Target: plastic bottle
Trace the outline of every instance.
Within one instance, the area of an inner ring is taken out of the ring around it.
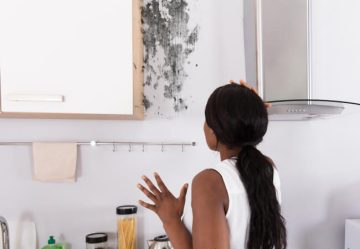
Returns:
[[[58,249],[70,249],[70,245],[68,243],[64,242],[65,243],[59,243],[55,244],[60,248]]]
[[[62,249],[62,246],[56,245],[56,240],[55,242],[54,236],[50,236],[48,241],[48,245],[44,246],[44,247],[41,248],[43,249]]]

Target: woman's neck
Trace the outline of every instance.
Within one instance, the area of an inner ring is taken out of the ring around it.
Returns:
[[[241,150],[239,147],[230,149],[227,146],[220,144],[219,143],[218,150],[220,154],[221,161],[235,157],[237,157],[237,156]]]

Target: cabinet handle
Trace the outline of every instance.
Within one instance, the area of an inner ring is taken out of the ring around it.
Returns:
[[[65,99],[63,95],[50,95],[30,94],[9,94],[7,95],[6,96],[7,100],[15,102],[64,102]]]

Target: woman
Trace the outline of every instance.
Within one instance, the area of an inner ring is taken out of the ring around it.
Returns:
[[[140,205],[153,211],[159,216],[174,248],[179,249],[197,249],[201,248],[210,249],[281,249],[286,248],[286,236],[285,221],[281,215],[279,201],[279,181],[277,173],[270,158],[263,155],[255,146],[261,142],[267,130],[268,118],[266,106],[254,90],[241,81],[241,85],[231,84],[217,88],[210,97],[206,105],[204,131],[209,149],[220,152],[221,162],[213,168],[204,170],[194,177],[192,184],[192,212],[186,213],[181,221],[188,184],[184,185],[178,198],[174,197],[169,191],[159,175],[155,173],[158,189],[146,176],[142,177],[148,187],[138,184],[139,188],[154,204],[139,201]]]

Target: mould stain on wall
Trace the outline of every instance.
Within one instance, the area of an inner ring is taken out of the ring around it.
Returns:
[[[183,97],[182,92],[185,80],[188,76],[185,70],[185,65],[192,65],[189,59],[189,55],[193,53],[198,39],[199,28],[196,24],[192,29],[189,22],[190,16],[189,12],[190,10],[188,3],[183,0],[144,0],[144,5],[142,8],[142,16],[144,48],[144,104],[147,114],[168,117],[173,113],[184,111],[188,108],[187,100],[191,96]]]

